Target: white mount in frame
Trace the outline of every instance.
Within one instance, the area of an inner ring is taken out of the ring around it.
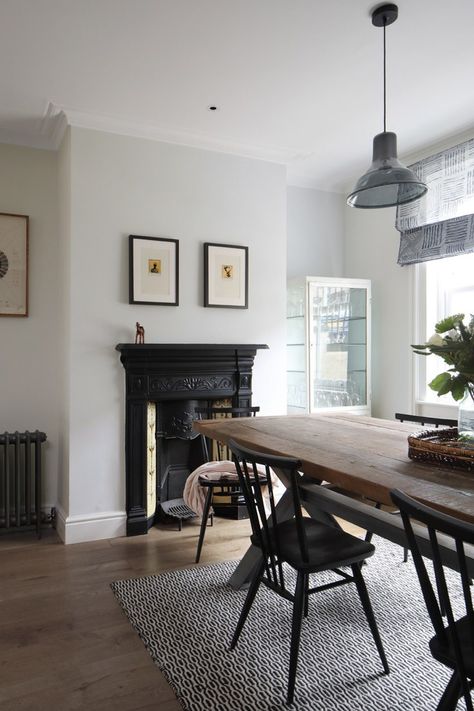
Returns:
[[[248,308],[248,247],[242,246],[211,243],[204,243],[204,307]]]

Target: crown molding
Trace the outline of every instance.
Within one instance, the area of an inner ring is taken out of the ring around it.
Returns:
[[[345,191],[343,182],[339,180],[335,180],[329,181],[323,178],[320,174],[316,175],[300,170],[299,170],[290,164],[288,167],[287,178],[287,185],[290,187],[295,187],[315,190],[319,192],[323,192],[333,194],[344,194]]]
[[[44,142],[48,145],[49,148],[56,150],[59,148],[68,124],[67,117],[60,107],[49,101],[40,124],[40,133]]]
[[[57,123],[59,116],[64,116],[65,124],[73,127],[90,129],[134,137],[225,153],[287,165],[290,161],[303,159],[308,156],[294,148],[283,146],[258,146],[210,136],[201,133],[142,123],[101,114],[83,111],[64,106],[60,106],[50,103],[44,121],[46,122],[54,117]],[[61,125],[54,130],[55,136],[60,136],[61,141],[65,127],[61,119]]]

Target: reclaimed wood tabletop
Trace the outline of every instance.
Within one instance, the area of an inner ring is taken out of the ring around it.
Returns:
[[[348,492],[387,504],[391,503],[390,490],[396,488],[441,511],[474,523],[474,472],[435,463],[417,462],[409,459],[407,436],[418,429],[415,424],[347,414],[322,414],[223,419],[196,421],[193,428],[211,438],[226,442],[232,439],[249,448],[268,453],[293,457],[301,460],[303,472],[310,477],[327,481]]]

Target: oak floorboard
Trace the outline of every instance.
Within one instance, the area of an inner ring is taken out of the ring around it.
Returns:
[[[185,524],[181,533],[171,526],[153,527],[147,535],[64,546],[52,530],[45,530],[41,541],[29,533],[13,533],[0,537],[0,710],[5,711],[40,711],[51,708],[68,711],[77,709],[127,711],[178,711],[181,707],[165,678],[154,663],[115,599],[109,584],[115,580],[156,574],[168,570],[193,565],[200,523],[196,520]],[[201,558],[202,564],[240,558],[248,546],[249,521],[230,521],[215,518],[214,526],[208,528]]]
[[[110,589],[110,583],[116,580],[156,574],[164,571],[193,565],[199,530],[198,519],[185,524],[181,532],[170,526],[153,527],[146,536],[127,537],[66,546],[61,543],[53,530],[45,530],[41,541],[32,534],[17,533],[0,536],[0,711],[41,711],[51,708],[66,711],[81,709],[108,711],[178,711],[181,707],[169,685],[126,618]],[[249,521],[231,521],[216,518],[213,527],[208,527],[201,558],[202,564],[241,558],[248,546]]]

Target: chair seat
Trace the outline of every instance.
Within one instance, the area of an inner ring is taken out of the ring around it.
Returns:
[[[200,476],[198,480],[200,486],[207,487],[219,487],[223,486],[240,487],[238,476],[230,473],[226,474],[223,474],[216,478],[209,479],[208,477],[204,476]],[[266,479],[263,475],[259,478],[265,483]]]
[[[222,474],[219,478],[210,479],[204,476],[203,477],[199,477],[198,482],[200,486],[205,487],[217,487],[226,486],[239,487],[239,481],[237,475],[226,474]]]
[[[276,529],[279,540],[281,559],[288,563],[297,570],[301,570],[310,573],[332,569],[359,562],[373,555],[375,548],[372,544],[358,538],[339,529],[305,517],[303,523],[308,546],[308,555],[309,559],[306,563],[302,558],[301,550],[294,519],[290,519],[277,525]],[[252,544],[260,547],[257,535],[251,535]],[[275,532],[271,530],[271,538],[275,538]],[[334,555],[337,550],[337,559]]]
[[[471,623],[466,615],[455,622],[455,626],[458,634],[460,645],[462,649],[462,657],[466,673],[469,678],[474,679],[474,651],[472,633],[472,620]],[[455,669],[455,655],[451,636],[448,630],[448,644],[444,644],[437,634],[430,640],[429,644],[432,656],[438,661],[452,669]]]

